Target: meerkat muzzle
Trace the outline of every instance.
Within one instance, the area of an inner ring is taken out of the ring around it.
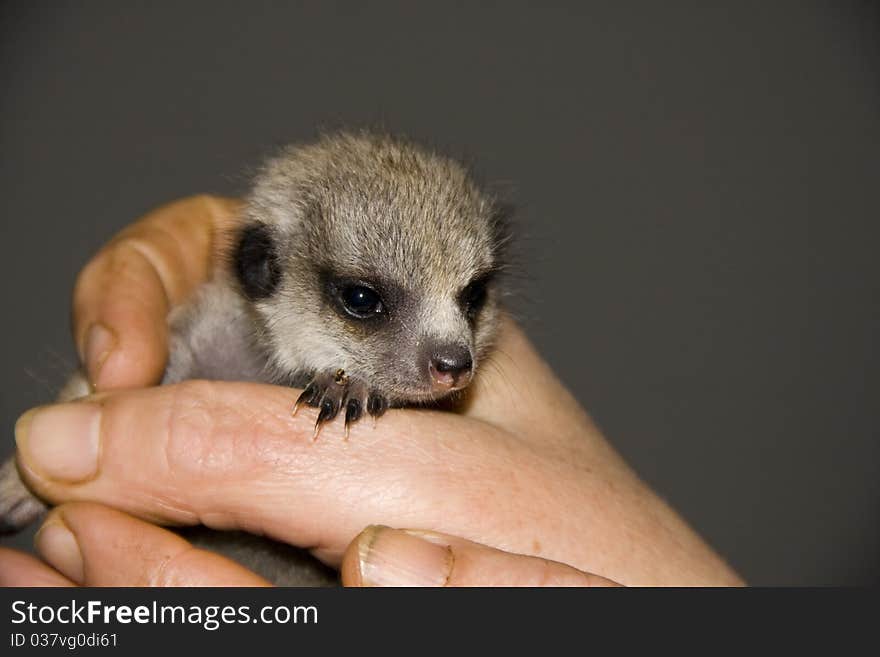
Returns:
[[[432,354],[429,361],[429,372],[432,388],[439,392],[448,392],[466,387],[470,382],[473,372],[473,362],[469,349],[461,347],[452,347]]]

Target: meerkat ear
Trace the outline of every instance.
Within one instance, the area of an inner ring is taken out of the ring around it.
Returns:
[[[502,263],[507,260],[509,248],[512,239],[513,231],[512,225],[516,207],[512,202],[495,198],[493,201],[492,211],[490,217],[490,225],[492,233],[492,240],[498,261]]]
[[[242,289],[248,298],[254,300],[270,296],[276,289],[280,280],[281,274],[277,259],[276,248],[270,229],[264,224],[256,223],[245,226],[239,235],[234,252],[234,270]]]

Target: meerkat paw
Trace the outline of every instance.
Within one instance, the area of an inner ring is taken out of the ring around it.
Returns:
[[[359,420],[365,411],[372,416],[378,418],[388,409],[388,401],[384,396],[370,389],[364,382],[349,377],[342,369],[316,375],[303,391],[295,403],[293,414],[304,404],[319,409],[313,439],[316,439],[324,423],[331,421],[344,409],[345,437],[348,438],[350,426]]]
[[[14,457],[11,457],[0,466],[0,534],[13,533],[22,529],[35,520],[47,510],[46,505],[29,491],[22,481],[16,467]]]

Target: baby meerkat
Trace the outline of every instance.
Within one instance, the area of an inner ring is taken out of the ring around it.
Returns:
[[[193,300],[170,314],[170,353],[163,384],[195,379],[258,381],[305,388],[291,408],[316,407],[315,438],[323,425],[340,415],[346,431],[365,414],[379,417],[387,408],[436,402],[466,387],[492,348],[499,320],[499,275],[508,234],[505,214],[496,200],[478,187],[461,164],[404,140],[372,133],[340,133],[323,137],[313,144],[289,146],[263,165],[246,200],[234,239],[211,279],[199,289]],[[278,584],[326,584],[326,575],[292,549],[238,533],[198,531],[187,535],[257,570]],[[45,508],[22,485],[12,460],[0,470],[0,522],[13,531],[32,521]],[[61,396],[70,399],[90,393],[84,376],[77,372]]]

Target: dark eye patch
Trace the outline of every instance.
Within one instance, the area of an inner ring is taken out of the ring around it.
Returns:
[[[485,304],[488,294],[488,288],[492,281],[493,277],[492,272],[476,276],[460,293],[458,299],[466,316],[470,319],[474,319]]]
[[[396,287],[392,285],[388,286],[379,281],[338,273],[325,268],[320,274],[328,303],[344,318],[362,323],[380,319],[387,319],[392,308],[400,299]]]
[[[254,300],[270,296],[275,290],[280,282],[281,274],[273,238],[268,227],[263,224],[253,224],[244,228],[240,234],[233,256],[234,260],[233,265],[236,276],[244,292],[249,298]]]

